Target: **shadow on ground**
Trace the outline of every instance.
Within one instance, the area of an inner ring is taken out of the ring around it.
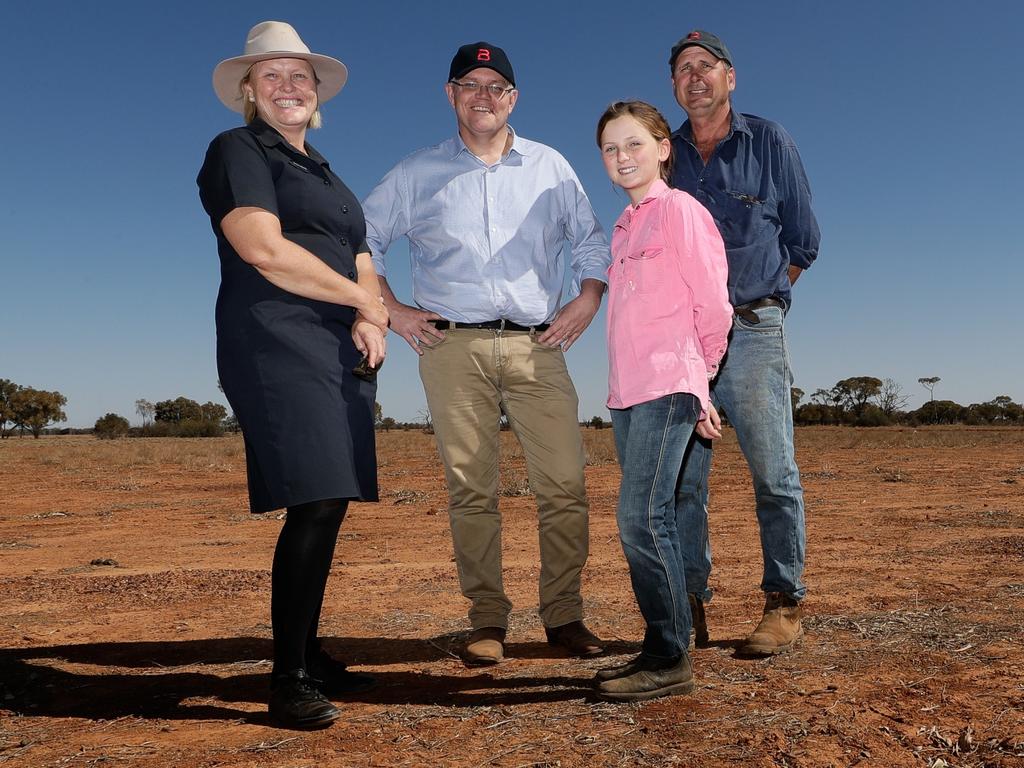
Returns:
[[[0,688],[3,708],[24,716],[69,717],[106,720],[129,716],[157,719],[237,720],[254,724],[269,724],[265,714],[231,706],[235,703],[262,704],[268,699],[270,639],[239,637],[201,640],[119,642],[31,647],[0,651]],[[437,674],[433,671],[380,670],[389,665],[456,661],[444,647],[458,648],[457,635],[430,640],[362,638],[332,638],[324,641],[331,654],[355,663],[373,665],[378,687],[346,698],[351,701],[384,705],[496,706],[576,700],[586,697],[591,689],[591,668],[580,667],[580,677],[495,675],[493,667],[468,673],[459,665],[457,675]],[[544,643],[514,643],[506,646],[510,658],[563,658],[563,654]],[[219,665],[216,673],[203,669]]]

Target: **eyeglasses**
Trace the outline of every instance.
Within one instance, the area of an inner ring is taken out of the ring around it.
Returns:
[[[483,84],[472,81],[463,81],[451,80],[450,83],[455,86],[461,87],[473,95],[482,89],[495,99],[500,100],[507,94],[516,89],[514,86],[502,86],[498,84]]]

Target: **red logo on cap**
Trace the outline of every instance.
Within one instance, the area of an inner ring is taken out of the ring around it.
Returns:
[[[489,49],[482,48],[478,49],[477,58],[478,61],[490,61],[491,57]]]
[[[690,40],[697,40],[701,39],[701,35],[699,31],[695,31],[688,34],[687,39]]]

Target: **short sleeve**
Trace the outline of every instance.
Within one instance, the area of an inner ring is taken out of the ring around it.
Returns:
[[[240,207],[257,207],[278,215],[277,196],[272,173],[267,156],[257,137],[248,129],[237,129],[220,134],[212,141],[207,151],[204,163],[197,178],[201,201],[215,226],[231,211]]]

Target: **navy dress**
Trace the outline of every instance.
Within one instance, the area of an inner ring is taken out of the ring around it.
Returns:
[[[212,141],[197,180],[203,205],[211,219],[221,263],[221,284],[216,306],[217,358],[220,382],[244,434],[251,511],[257,513],[323,499],[378,500],[374,432],[375,384],[357,378],[350,373],[361,357],[350,335],[355,309],[296,296],[271,284],[240,257],[221,232],[220,220],[235,208],[252,206],[267,210],[279,217],[284,237],[310,251],[338,273],[356,279],[355,253],[367,252],[364,215],[356,197],[331,170],[327,162],[307,144],[308,157],[292,148],[278,132],[257,118],[252,124],[222,133]]]

